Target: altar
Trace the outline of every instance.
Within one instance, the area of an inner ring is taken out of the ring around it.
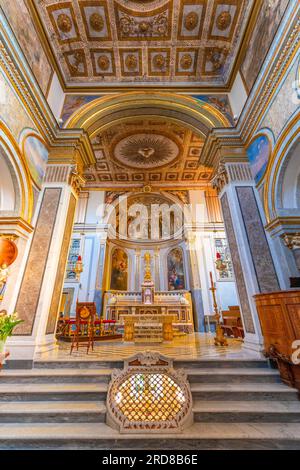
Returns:
[[[144,281],[141,286],[141,292],[110,291],[105,293],[104,297],[103,312],[104,319],[116,321],[116,327],[120,329],[124,327],[124,341],[147,343],[155,343],[165,341],[172,341],[175,334],[186,333],[194,333],[194,328],[191,293],[187,291],[168,291],[156,292],[154,286],[148,266],[150,262],[146,257],[145,264],[145,274]]]

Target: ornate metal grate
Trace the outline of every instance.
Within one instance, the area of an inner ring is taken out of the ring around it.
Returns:
[[[176,371],[171,367],[156,363],[152,365],[148,364],[144,365],[124,368],[126,369],[122,371],[115,371],[108,392],[108,411],[111,419],[109,424],[117,424],[121,431],[148,429],[151,430],[179,430],[187,419],[191,415],[192,403],[189,385],[183,371]]]

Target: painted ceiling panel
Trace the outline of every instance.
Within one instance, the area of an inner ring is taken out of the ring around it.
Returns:
[[[250,14],[253,0],[160,0],[146,1],[122,0],[76,0],[70,1],[34,0],[39,15],[56,60],[66,83],[72,85],[102,85],[155,84],[159,85],[178,84],[188,84],[200,86],[226,86],[232,71]]]

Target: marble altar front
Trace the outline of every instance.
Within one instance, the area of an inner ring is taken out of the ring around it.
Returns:
[[[193,333],[194,329],[193,314],[191,296],[189,292],[185,291],[163,292],[155,292],[154,296],[153,303],[149,304],[144,301],[142,292],[124,292],[110,291],[105,294],[104,299],[104,318],[116,321],[116,325],[120,327],[124,325],[124,341],[134,341],[135,335],[142,340],[141,335],[144,340],[146,336],[150,337],[149,342],[158,341],[159,336],[163,340],[173,340],[174,329],[185,333]],[[148,332],[142,335],[140,330],[148,328]],[[152,329],[152,336],[150,334]]]

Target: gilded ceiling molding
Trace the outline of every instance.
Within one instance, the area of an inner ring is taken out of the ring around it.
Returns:
[[[119,0],[84,0],[69,2],[46,0],[41,1],[33,0],[28,5],[43,44],[65,92],[96,92],[111,91],[120,92],[123,88],[134,90],[137,85],[144,90],[151,86],[154,90],[200,91],[211,91],[229,92],[244,55],[262,0],[237,0],[217,1],[196,0],[192,2],[188,0],[154,0],[150,2],[131,2]],[[178,47],[178,41],[184,41],[184,47]]]
[[[258,79],[248,99],[237,127],[244,143],[248,144],[259,127],[262,120],[274,96],[279,88],[284,77],[290,65],[299,51],[300,35],[300,7],[299,2],[292,2],[293,9],[290,6],[290,14],[285,16],[284,23],[281,28],[277,33],[273,43],[276,41],[277,47],[272,49],[273,53],[269,53],[264,64],[264,72]]]
[[[178,113],[177,119],[199,133],[199,124],[205,125],[205,130],[209,131],[214,127],[230,127],[230,122],[220,111],[206,103],[201,104],[201,101],[182,95],[165,92],[144,92],[136,91],[110,96],[100,98],[84,106],[69,119],[66,124],[66,128],[82,128],[89,132],[95,132],[106,127],[111,126],[114,120],[122,118],[122,114],[131,109],[135,117],[140,110],[141,115],[147,115],[147,111],[149,107],[160,111],[162,116],[164,116],[164,111],[174,111]]]
[[[14,39],[14,35],[0,7],[0,66],[7,77],[10,84],[14,89],[17,95],[24,106],[28,114],[35,124],[41,135],[49,146],[56,148],[68,146],[77,149],[77,160],[80,160],[81,166],[89,165],[95,163],[95,160],[89,139],[84,130],[80,129],[71,130],[67,129],[62,130],[60,129],[46,100],[40,89],[38,84],[17,41]]]
[[[300,7],[298,1],[290,10],[290,15],[287,15],[283,27],[283,31],[279,31],[277,35],[278,45],[267,58],[264,67],[265,73],[259,77],[255,87],[250,95],[240,118],[238,125],[235,129],[213,129],[209,135],[204,146],[200,160],[202,164],[213,167],[216,174],[220,160],[228,161],[243,162],[248,161],[245,149],[259,128],[262,118],[267,110],[273,97],[279,88],[284,78],[289,67],[299,50],[300,34],[300,20],[299,13]],[[270,212],[268,206],[269,202],[265,200],[265,210],[268,221],[270,221]],[[271,169],[271,164],[269,164],[266,176],[268,179]],[[284,139],[287,133],[281,138]]]

